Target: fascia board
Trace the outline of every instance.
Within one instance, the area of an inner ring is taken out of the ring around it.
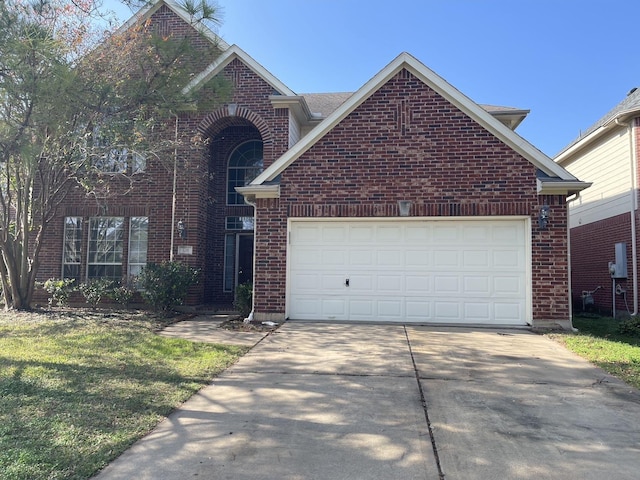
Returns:
[[[282,95],[289,96],[297,95],[283,83],[261,65],[239,47],[234,44],[226,49],[215,61],[199,74],[184,88],[183,93],[187,93],[191,91],[199,88],[205,84],[212,78],[219,73],[233,60],[237,58],[256,74],[262,78],[271,86]]]
[[[540,179],[537,179],[537,191],[538,195],[568,195],[578,193],[585,189],[590,187],[593,183],[578,181],[580,180],[570,181],[562,181],[554,180],[546,182]]]
[[[414,75],[468,115],[535,166],[547,174],[566,180],[577,180],[575,177],[502,123],[497,119],[411,55],[405,52],[397,57],[364,85],[336,110],[310,132],[307,136],[288,151],[254,180],[251,184],[259,184],[273,179],[278,175],[357,107],[403,68],[407,68]]]
[[[625,122],[635,115],[639,114],[640,110],[635,109],[622,112],[609,120],[609,121],[575,143],[565,150],[559,153],[554,159],[555,162],[561,165],[570,160],[573,155],[593,142],[612,129],[617,127],[620,128],[626,128],[626,126],[619,123],[621,122]]]
[[[402,54],[380,72],[366,83],[337,109],[333,112],[323,121],[311,130],[302,140],[297,143],[269,167],[250,184],[257,185],[275,178],[321,138],[332,129],[350,113],[361,104],[379,88],[397,73],[402,67]]]
[[[279,185],[249,185],[242,187],[235,187],[236,192],[240,193],[247,198],[257,199],[262,198],[280,198],[280,189]]]
[[[413,57],[407,54],[409,58],[410,71],[445,98],[522,156],[539,169],[549,175],[568,180],[576,180],[576,178],[523,138],[503,124],[489,113],[430,69]]]
[[[164,4],[169,8],[187,23],[193,26],[198,32],[202,34],[223,51],[229,49],[229,44],[207,27],[201,23],[193,23],[193,20],[186,10],[173,0],[159,0],[144,7],[137,12],[122,25],[117,29],[116,33],[122,33],[138,23],[145,21],[150,17]]]
[[[271,95],[269,98],[274,108],[287,108],[293,112],[296,117],[301,123],[306,124],[316,119],[311,112],[304,97],[299,95],[290,96],[280,95]]]

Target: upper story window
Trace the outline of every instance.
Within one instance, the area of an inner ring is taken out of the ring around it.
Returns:
[[[91,139],[92,155],[91,160],[92,166],[101,172],[106,173],[112,173],[133,174],[143,172],[146,167],[146,159],[144,155],[118,144],[113,138],[114,134],[106,129],[97,126],[93,128]]]
[[[227,197],[227,205],[240,205],[244,204],[244,200],[243,196],[235,191],[235,187],[244,186],[248,184],[260,174],[263,170],[263,153],[262,142],[257,140],[252,140],[239,145],[230,156],[228,166]]]

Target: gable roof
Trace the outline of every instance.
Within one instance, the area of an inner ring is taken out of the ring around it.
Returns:
[[[576,139],[560,151],[555,157],[555,161],[561,164],[569,158],[569,156],[593,141],[598,138],[612,127],[618,126],[622,127],[619,122],[624,122],[631,116],[640,114],[640,89],[634,87],[627,95],[624,99],[586,130]]]
[[[401,54],[352,95],[306,136],[272,164],[247,187],[241,187],[242,193],[249,193],[253,187],[265,186],[272,182],[290,165],[389,80],[403,69],[407,70],[525,158],[543,173],[538,180],[538,192],[545,194],[544,188],[548,183],[546,179],[552,179],[556,190],[566,185],[566,191],[580,191],[589,185],[583,183],[494,117],[488,112],[463,94],[412,56],[406,52]]]
[[[136,13],[117,29],[117,33],[123,32],[135,25],[148,19],[164,5],[165,5],[187,23],[193,26],[196,30],[207,38],[222,51],[227,50],[230,46],[210,29],[200,22],[195,22],[191,15],[181,6],[175,0],[157,0],[150,2]]]
[[[239,47],[234,44],[223,52],[217,59],[202,72],[195,77],[185,88],[185,92],[199,89],[220,72],[235,59],[239,59],[256,74],[265,80],[279,95],[296,96],[294,92]]]

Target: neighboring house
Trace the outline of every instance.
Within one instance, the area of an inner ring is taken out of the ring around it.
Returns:
[[[627,97],[556,156],[555,161],[575,175],[592,183],[592,187],[576,196],[570,202],[570,238],[572,290],[575,308],[596,308],[601,311],[636,314],[638,310],[638,182],[640,134],[640,90],[634,89],[628,93]],[[619,266],[610,272],[610,262],[616,264],[616,259]],[[616,251],[616,244],[625,244],[621,247]]]
[[[71,196],[49,238],[41,278],[72,274],[81,280],[98,276],[117,278],[140,271],[146,263],[175,259],[202,269],[204,278],[189,300],[193,304],[231,304],[237,284],[254,281],[254,320],[310,319],[550,326],[570,327],[566,198],[588,187],[512,131],[525,117],[528,111],[476,104],[407,53],[401,54],[355,93],[297,95],[238,47],[221,43],[221,55],[190,82],[189,89],[206,89],[208,81],[220,74],[235,86],[230,101],[211,112],[185,112],[176,117],[175,133],[187,139],[198,133],[207,140],[205,148],[186,147],[177,152],[175,174],[149,160],[128,194],[91,203],[79,192]],[[161,1],[137,15],[181,35],[190,29],[185,13],[171,1]]]

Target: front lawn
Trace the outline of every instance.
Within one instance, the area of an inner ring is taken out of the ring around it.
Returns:
[[[550,336],[564,344],[567,348],[613,375],[617,377],[636,388],[640,388],[640,337],[618,334],[618,326],[620,321],[604,317],[578,317],[573,318],[573,326],[578,329],[578,333],[570,334],[550,334]]]
[[[143,313],[108,314],[82,311],[53,313],[0,313],[0,480],[27,480],[87,479],[152,429],[161,420],[245,352],[242,347],[205,344],[159,336],[154,333],[161,325],[153,316]]]

